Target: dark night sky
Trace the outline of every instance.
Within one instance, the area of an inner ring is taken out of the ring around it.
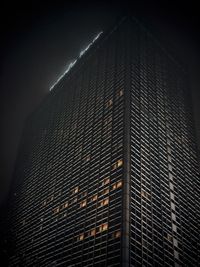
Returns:
[[[0,115],[1,125],[0,152],[1,163],[0,174],[0,202],[5,198],[9,188],[18,146],[23,127],[24,120],[37,106],[48,93],[50,87],[65,69],[68,63],[77,57],[82,49],[90,42],[99,31],[107,29],[120,17],[128,12],[134,15],[148,27],[153,27],[163,41],[169,43],[178,54],[182,61],[189,66],[189,70],[194,107],[194,111],[198,140],[200,140],[200,109],[198,105],[200,101],[200,59],[198,47],[200,47],[198,24],[199,7],[195,1],[159,1],[133,1],[129,2],[124,1],[59,1],[52,2],[29,1],[25,4],[19,1],[1,4],[0,19],[1,38],[0,51],[0,104],[1,110]]]

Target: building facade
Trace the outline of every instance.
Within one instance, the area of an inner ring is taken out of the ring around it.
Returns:
[[[11,213],[9,222],[12,227],[11,239],[12,249],[10,253],[10,266],[184,266],[198,266],[199,258],[199,181],[196,146],[194,136],[192,113],[188,87],[187,73],[181,67],[154,38],[154,37],[133,18],[122,19],[111,31],[102,34],[62,79],[55,86],[40,106],[27,120],[17,161],[11,200],[14,209]]]

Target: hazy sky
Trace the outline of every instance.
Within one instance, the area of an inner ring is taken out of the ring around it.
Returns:
[[[0,70],[0,97],[1,141],[0,150],[1,164],[0,173],[1,177],[0,192],[0,202],[4,199],[8,191],[19,142],[23,127],[24,120],[37,106],[48,93],[50,87],[64,71],[68,63],[77,58],[81,50],[84,49],[99,31],[109,28],[117,19],[129,11],[144,23],[147,27],[154,28],[156,32],[162,40],[172,46],[175,53],[177,52],[181,60],[189,66],[190,80],[194,106],[194,110],[198,139],[200,141],[200,124],[199,119],[200,109],[198,104],[200,103],[200,79],[199,34],[197,26],[199,13],[197,4],[191,0],[185,4],[184,1],[167,1],[172,3],[170,4],[165,1],[131,1],[132,5],[127,1],[57,1],[53,2],[27,1],[28,5],[18,1],[14,4],[10,2],[1,6],[0,17],[1,23],[0,27],[1,31]]]

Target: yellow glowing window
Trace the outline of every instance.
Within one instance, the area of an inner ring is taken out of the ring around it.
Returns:
[[[60,208],[58,207],[54,209],[53,210],[54,215],[55,214],[59,213]]]
[[[122,161],[121,159],[117,161],[117,167],[119,167],[123,165],[123,159]]]
[[[109,201],[109,199],[107,198],[105,199],[100,202],[100,206],[103,206],[108,205]]]
[[[116,187],[118,188],[122,187],[122,181],[118,181],[120,182],[117,182]]]
[[[95,195],[91,197],[91,201],[96,201],[98,197],[96,196],[98,195]]]
[[[115,233],[114,231],[114,238],[119,238],[121,236],[121,232],[120,231],[116,231]]]
[[[78,185],[77,187],[76,187],[70,192],[73,194],[74,194],[78,193],[79,189]]]
[[[68,207],[68,202],[66,202],[62,204],[60,209],[63,209]]]
[[[118,92],[118,96],[121,97],[123,94],[123,90],[122,89]]]
[[[78,193],[79,189],[78,185],[74,190],[74,193]]]
[[[85,200],[81,202],[80,205],[81,208],[86,206],[87,205],[87,201]]]
[[[110,178],[108,177],[104,179],[102,185],[106,185],[110,183]]]
[[[90,232],[90,236],[95,236],[96,232],[95,228],[94,230],[93,228]]]
[[[112,190],[118,189],[117,188],[117,184],[116,183],[112,185]]]
[[[106,223],[102,224],[99,228],[99,230],[100,232],[105,231],[108,229],[108,223]]]
[[[84,238],[84,234],[80,234],[77,239],[79,241],[83,240]]]
[[[119,159],[121,160],[119,160],[115,163],[113,164],[112,169],[113,170],[117,169],[117,168],[122,166],[123,164],[123,160]]]
[[[68,202],[64,203],[64,208],[67,208],[68,206]]]

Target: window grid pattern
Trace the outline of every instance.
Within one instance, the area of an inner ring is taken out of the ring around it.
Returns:
[[[36,263],[43,267],[49,264],[57,264],[61,266],[119,266],[121,251],[121,220],[123,177],[123,146],[124,112],[124,78],[125,66],[123,60],[123,54],[119,53],[121,42],[120,38],[116,33],[108,38],[107,45],[97,50],[95,56],[90,57],[85,65],[76,75],[60,86],[64,87],[45,102],[40,109],[33,114],[27,127],[29,132],[24,146],[29,143],[29,149],[28,167],[20,162],[19,167],[23,169],[23,181],[20,186],[21,192],[15,199],[15,205],[19,204],[14,216],[16,226],[15,251],[10,263],[10,267],[22,263],[29,267]]]
[[[188,102],[187,83],[186,75],[182,70],[165,52],[143,28],[138,24],[134,30],[132,41],[134,48],[132,52],[131,105],[131,220],[131,266],[198,266],[198,249],[199,244],[198,235],[198,215],[199,195],[199,178],[197,174],[197,159],[195,150],[194,131],[192,123],[192,113]]]

